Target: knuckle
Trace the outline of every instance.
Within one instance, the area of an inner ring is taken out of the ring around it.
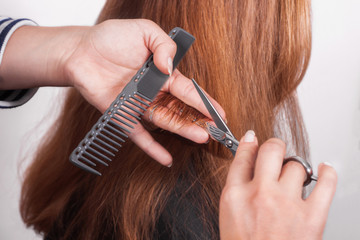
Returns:
[[[336,186],[337,182],[337,174],[334,168],[330,167],[326,167],[324,170],[322,178],[326,179],[326,181],[323,181],[328,185],[326,186],[332,187]]]
[[[253,197],[252,201],[257,208],[260,209],[271,209],[275,208],[277,202],[276,201],[272,195],[266,191],[260,191],[257,191],[256,195]]]
[[[276,138],[272,138],[268,140],[260,147],[261,151],[270,152],[278,152],[283,154],[284,153],[286,149],[286,144],[281,140]]]
[[[138,19],[136,20],[139,25],[146,27],[156,27],[154,26],[158,27],[158,25],[154,22],[152,20],[146,19]]]
[[[176,44],[173,40],[169,39],[171,40],[166,43],[170,45],[169,46],[174,52],[175,53],[177,49],[177,45]]]
[[[182,96],[183,97],[185,97],[191,94],[191,92],[195,90],[194,86],[190,82],[186,82],[186,84],[183,89]],[[181,76],[179,75],[176,76],[177,78]]]
[[[295,171],[304,173],[305,176],[306,173],[303,166],[298,162],[294,161],[290,161],[288,162],[284,165],[284,169],[286,170],[289,169],[291,171]]]
[[[237,202],[238,202],[241,197],[241,194],[238,188],[231,187],[225,186],[223,189],[221,196],[221,202],[226,203],[234,204],[232,203]]]
[[[242,159],[244,159],[253,158],[251,157],[255,156],[256,152],[256,148],[255,147],[245,146],[240,146],[239,148],[238,146],[236,157]]]
[[[95,26],[101,27],[105,27],[105,28],[114,25],[112,24],[116,24],[119,20],[115,19],[108,19],[102,22]]]
[[[154,139],[149,139],[144,145],[142,148],[146,153],[150,153],[152,151],[153,147],[154,144],[156,143]]]

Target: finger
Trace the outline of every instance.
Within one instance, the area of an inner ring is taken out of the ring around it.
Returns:
[[[141,28],[144,32],[144,38],[146,47],[154,54],[153,56],[154,62],[156,66],[159,70],[165,74],[171,74],[173,70],[173,59],[176,53],[177,47],[175,42],[155,23],[149,20],[141,20],[141,24],[145,25]]]
[[[172,157],[170,154],[166,149],[153,139],[153,138],[144,128],[139,122],[131,132],[129,136],[136,145],[137,145],[147,154],[162,165],[170,167],[172,164]]]
[[[289,161],[283,166],[279,182],[283,186],[284,192],[286,192],[293,195],[294,196],[301,196],[304,182],[307,176],[304,168],[299,162],[293,161]]]
[[[188,105],[193,107],[211,119],[212,119],[202,100],[195,87],[191,80],[184,76],[177,70],[175,70],[172,76],[163,86],[162,90],[170,93]],[[221,106],[210,96],[204,91],[207,96],[216,109],[219,113],[223,119],[226,119],[225,112]]]
[[[261,181],[278,181],[281,171],[286,149],[285,143],[281,139],[272,138],[267,141],[260,147],[256,161],[254,176],[254,179]]]
[[[191,123],[185,123],[178,121],[178,117],[177,113],[173,118],[170,114],[166,114],[170,111],[167,107],[157,106],[156,110],[152,112],[147,110],[143,117],[157,126],[165,130],[172,132],[181,136],[197,143],[203,143],[208,142],[209,136],[205,129],[195,124]],[[149,118],[150,114],[152,114],[151,120]]]
[[[337,180],[337,176],[336,172],[334,168],[326,164],[323,163],[319,165],[318,172],[318,180],[316,184],[314,189],[310,195],[306,200],[311,206],[313,213],[320,216],[317,217],[322,218],[320,217],[326,218],[336,189]]]
[[[258,142],[254,132],[250,130],[246,132],[244,137],[240,140],[239,145],[237,149],[236,155],[231,165],[228,173],[226,185],[231,186],[240,185],[245,182],[251,181],[253,175],[254,165],[256,157],[258,146]]]

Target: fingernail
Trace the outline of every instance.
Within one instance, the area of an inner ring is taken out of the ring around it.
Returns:
[[[171,162],[170,164],[166,166],[169,168],[172,166],[172,163]]]
[[[171,57],[169,57],[168,60],[168,72],[170,77],[171,77],[173,69],[173,61]]]
[[[323,162],[323,164],[328,166],[333,167],[333,164],[329,162]]]
[[[245,135],[244,138],[244,142],[254,142],[255,138],[255,132],[252,130],[248,130]]]

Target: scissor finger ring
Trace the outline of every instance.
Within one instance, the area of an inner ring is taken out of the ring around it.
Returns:
[[[313,176],[313,171],[311,166],[307,161],[302,158],[298,156],[292,156],[287,158],[286,158],[283,163],[283,165],[284,165],[290,161],[295,161],[299,163],[303,166],[307,176],[306,180],[305,180],[303,185],[304,187],[308,185],[312,181],[317,181],[318,177],[314,175]]]

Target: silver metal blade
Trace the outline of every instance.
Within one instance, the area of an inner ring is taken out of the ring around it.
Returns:
[[[230,130],[220,115],[207,97],[203,91],[193,78],[192,81],[202,100],[210,114],[216,125],[219,129],[234,137]]]

